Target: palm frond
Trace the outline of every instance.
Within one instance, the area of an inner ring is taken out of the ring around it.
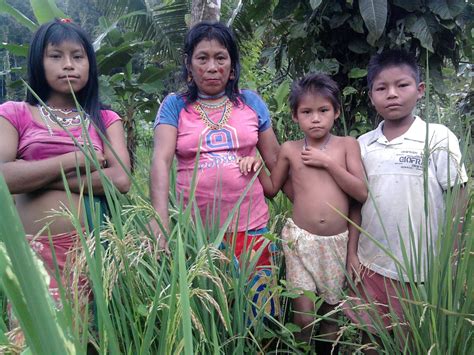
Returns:
[[[155,44],[151,50],[154,54],[179,62],[179,49],[183,42],[184,35],[187,30],[185,17],[189,12],[189,4],[187,0],[177,0],[170,3],[162,2],[156,5],[154,1],[132,0],[106,0],[104,1],[97,1],[97,5],[105,14],[108,19],[118,19],[132,12],[140,12],[135,16],[131,16],[123,21],[123,26],[137,34],[142,41],[151,41]]]

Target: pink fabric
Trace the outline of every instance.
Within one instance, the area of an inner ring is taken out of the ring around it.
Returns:
[[[232,114],[223,129],[211,130],[206,126],[193,105],[189,105],[184,109],[180,111],[178,129],[176,155],[178,160],[177,173],[177,192],[184,195],[186,204],[189,196],[196,156],[199,150],[199,157],[195,197],[203,220],[212,226],[218,219],[221,226],[253,177],[251,175],[243,176],[236,161],[239,156],[255,156],[259,130],[259,124],[257,114],[248,106],[242,103],[238,106],[233,106]],[[265,202],[262,186],[257,178],[241,204],[237,231],[253,230],[265,227],[268,220],[268,207]],[[221,117],[222,111],[217,109],[210,117],[214,122],[218,122]],[[236,224],[231,224],[232,231]]]
[[[404,326],[405,319],[401,302],[398,296],[398,294],[405,298],[410,298],[411,293],[411,289],[409,284],[402,285],[400,281],[388,278],[369,269],[361,266],[361,281],[356,285],[357,291],[350,290],[349,294],[350,298],[344,305],[344,313],[355,323],[361,323],[367,326],[367,330],[373,333],[377,332],[377,328],[373,324],[380,319],[385,328],[390,329],[400,323]],[[404,285],[407,289],[408,297],[404,294]],[[395,320],[391,315],[396,315]],[[358,297],[359,293],[363,299]]]
[[[62,129],[53,129],[54,134],[50,135],[46,126],[42,123],[37,122],[32,116],[28,104],[24,102],[16,102],[10,101],[0,105],[0,115],[9,121],[15,127],[18,132],[19,138],[17,153],[17,159],[21,159],[29,161],[34,160],[41,160],[77,150],[74,142],[67,132]],[[91,123],[88,130],[90,138],[95,150],[103,152],[103,144],[99,135]],[[102,118],[106,128],[116,121],[121,119],[115,112],[107,110],[101,110]],[[82,127],[76,127],[69,130],[80,144],[85,142],[82,136]]]
[[[51,236],[54,248],[57,266],[62,279],[61,281],[65,288],[72,287],[72,275],[66,275],[65,270],[67,259],[73,257],[69,255],[74,248],[81,244],[76,230],[75,232],[63,233]],[[58,281],[55,277],[56,273],[56,264],[54,263],[53,254],[51,250],[48,235],[39,236],[34,238],[30,235],[27,235],[28,242],[33,250],[43,262],[46,269],[50,276],[49,291],[51,295],[57,304],[60,304],[60,300],[59,285]],[[90,290],[86,276],[79,276],[79,289],[82,294],[89,294]],[[69,262],[74,263],[73,259]]]

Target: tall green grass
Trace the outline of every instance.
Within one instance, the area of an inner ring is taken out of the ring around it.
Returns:
[[[102,229],[95,228],[92,233],[84,233],[81,225],[83,221],[73,209],[55,212],[68,216],[76,227],[81,241],[82,254],[75,272],[88,274],[95,301],[88,309],[95,312],[82,312],[77,295],[66,292],[67,287],[62,287],[62,309],[56,309],[47,294],[44,270],[27,245],[25,235],[4,181],[0,178],[0,199],[2,203],[2,217],[0,221],[0,275],[1,285],[0,350],[13,350],[5,333],[7,329],[6,299],[11,303],[25,335],[28,348],[35,354],[84,353],[91,343],[100,353],[155,354],[189,353],[235,354],[272,353],[302,353],[310,351],[310,347],[297,344],[292,333],[298,328],[291,323],[291,299],[298,295],[284,283],[284,263],[281,255],[276,256],[272,292],[280,298],[282,316],[276,319],[265,317],[263,310],[255,317],[249,317],[253,299],[247,286],[258,256],[243,255],[240,269],[236,268],[233,259],[233,247],[220,248],[229,220],[222,227],[205,225],[193,203],[186,206],[175,197],[173,183],[170,192],[170,213],[172,229],[169,235],[171,255],[157,252],[155,240],[148,228],[149,218],[158,218],[148,198],[149,149],[139,149],[136,170],[132,178],[132,191],[126,196],[120,195],[102,173],[106,199],[110,208],[110,213]],[[459,188],[448,192],[445,222],[440,231],[439,243],[430,248],[429,263],[423,283],[416,281],[418,255],[407,255],[399,265],[400,272],[408,274],[413,296],[403,302],[408,328],[394,327],[395,336],[384,328],[379,319],[374,319],[381,344],[372,345],[387,354],[461,354],[470,353],[474,347],[474,278],[470,277],[474,253],[472,219],[473,206],[471,197],[462,233],[458,235],[459,219],[451,214],[452,208],[459,198]],[[269,203],[271,212],[269,241],[279,243],[278,235],[292,207],[282,194]],[[339,341],[347,352],[360,352],[361,346],[357,326],[349,323],[337,308],[341,328]],[[99,225],[101,217],[98,206],[90,202],[94,225]],[[471,147],[470,135],[464,132],[464,153]],[[97,164],[93,152],[85,151],[90,156],[90,164]],[[316,327],[322,318],[315,315]],[[173,168],[171,181],[175,182],[175,172]]]
[[[28,334],[47,329],[44,325],[50,323],[52,329],[59,329],[66,334],[54,338],[61,341],[62,350],[74,343],[76,351],[83,352],[88,342],[95,344],[100,353],[226,353],[289,352],[298,351],[291,330],[295,329],[290,322],[288,301],[295,295],[275,279],[285,313],[282,318],[264,322],[262,314],[255,319],[250,328],[246,319],[251,303],[246,287],[252,268],[237,270],[232,263],[231,250],[219,250],[217,246],[222,238],[222,229],[210,230],[203,226],[198,215],[179,201],[174,201],[171,211],[174,226],[170,235],[171,256],[156,253],[154,242],[147,229],[147,220],[155,214],[144,193],[135,192],[127,198],[120,197],[112,188],[108,193],[112,208],[108,221],[100,234],[96,231],[93,236],[82,235],[84,254],[83,265],[89,276],[94,294],[96,314],[95,325],[89,325],[90,318],[78,323],[71,320],[78,317],[74,300],[64,299],[64,311],[53,311],[47,298],[45,285],[35,273],[38,267],[33,265],[33,257],[27,246],[6,186],[2,184],[2,200],[11,212],[7,219],[2,217],[2,239],[7,251],[2,259],[2,267],[8,254],[12,260],[19,260],[12,268],[12,274],[18,277],[29,277],[35,280],[18,285],[15,292],[9,290],[8,282],[3,281],[2,286],[12,302],[18,304],[16,311],[26,336],[28,345],[34,353],[56,353],[50,336],[32,336]],[[380,326],[378,332],[387,353],[465,353],[472,348],[474,280],[468,274],[473,264],[472,225],[469,219],[465,223],[458,254],[452,253],[456,226],[448,214],[436,257],[432,255],[432,263],[423,285],[412,282],[413,298],[404,304],[413,346],[411,350]],[[277,231],[289,207],[283,197],[272,203],[272,229]],[[349,349],[358,349],[358,339],[354,336],[356,328],[340,319],[345,328],[341,341]],[[41,315],[32,309],[42,297],[49,310],[37,323],[30,322],[28,314]],[[280,257],[275,275],[284,277]],[[456,200],[456,190],[448,198],[448,206]],[[33,293],[34,301],[28,301],[22,293]],[[404,266],[404,270],[411,274],[414,266]],[[33,284],[43,287],[40,291],[32,289]],[[134,186],[135,191],[144,190],[144,186]],[[77,218],[68,210],[71,220]],[[69,309],[69,316],[60,315]],[[467,215],[472,217],[472,205]],[[409,255],[405,264],[410,265]],[[98,216],[93,205],[93,214]]]

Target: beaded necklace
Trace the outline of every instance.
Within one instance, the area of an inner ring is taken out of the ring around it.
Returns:
[[[216,103],[212,103],[206,102],[202,100],[199,98],[196,100],[202,107],[214,110],[217,109],[219,109],[225,106],[229,100],[227,97],[222,100]]]
[[[58,124],[62,127],[76,126],[80,126],[82,123],[82,119],[81,114],[74,109],[65,109],[53,108],[49,106],[45,106],[37,104],[38,111],[47,128],[50,135],[53,135],[53,130],[50,123]],[[76,112],[75,116],[67,117],[62,117],[52,112],[57,112],[66,115]],[[84,121],[88,127],[89,121],[89,115],[84,114]]]
[[[226,124],[230,117],[232,110],[232,104],[228,98],[222,103],[220,107],[224,107],[221,117],[217,123],[211,120],[204,109],[205,106],[200,102],[196,102],[194,107],[199,114],[201,119],[202,119],[206,126],[212,130],[218,130],[223,128]]]
[[[319,150],[324,151],[325,151],[330,140],[332,136],[330,133],[327,137],[321,146],[320,145]],[[304,149],[306,149],[308,148],[308,144],[306,136],[304,138]]]

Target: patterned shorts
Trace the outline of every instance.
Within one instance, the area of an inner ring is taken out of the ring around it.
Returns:
[[[345,280],[345,268],[347,249],[348,231],[334,236],[318,236],[310,233],[300,228],[289,218],[282,231],[283,247],[286,263],[286,270],[287,280],[293,287],[315,292],[324,299],[326,303],[333,305],[339,303],[341,299]]]

